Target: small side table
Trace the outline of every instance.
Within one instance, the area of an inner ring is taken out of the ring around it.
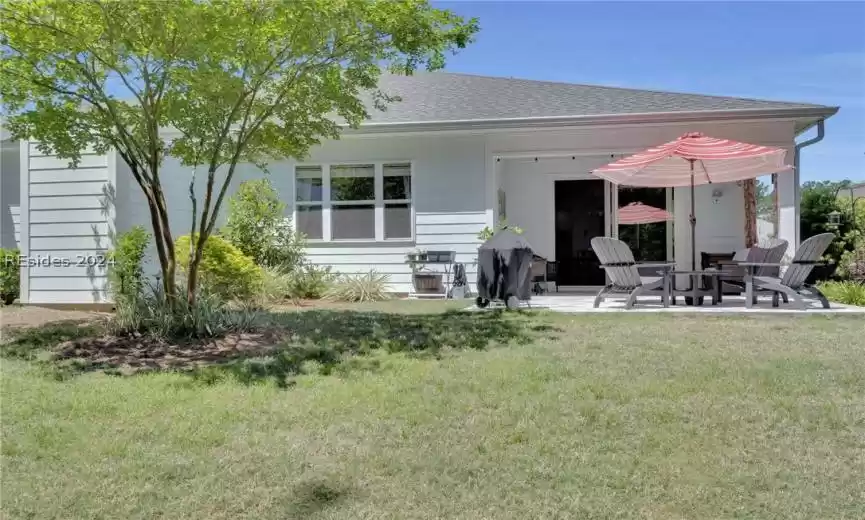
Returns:
[[[686,305],[689,297],[691,300],[690,305],[702,305],[703,298],[706,296],[712,297],[712,305],[716,305],[722,302],[720,276],[725,273],[712,269],[705,270],[677,270],[670,272],[673,277],[672,302],[675,305],[675,297],[680,295],[686,297]],[[675,289],[675,277],[678,275],[687,275],[690,281],[690,285],[688,289]],[[704,277],[712,279],[710,287],[701,287]]]

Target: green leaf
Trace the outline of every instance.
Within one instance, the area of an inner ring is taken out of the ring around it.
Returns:
[[[409,73],[418,68],[441,69],[448,54],[466,46],[478,30],[477,20],[468,20],[419,0],[386,1],[366,0],[224,0],[216,2],[189,0],[121,2],[117,1],[9,0],[0,5],[0,91],[9,129],[15,138],[38,140],[41,150],[75,162],[89,147],[100,153],[114,147],[146,196],[153,220],[164,228],[153,232],[166,281],[173,243],[167,215],[178,211],[162,208],[161,168],[168,155],[186,166],[204,166],[207,192],[194,211],[203,239],[211,232],[238,162],[262,165],[282,158],[302,158],[322,140],[338,138],[343,124],[356,128],[368,117],[368,103],[380,108],[397,99],[392,93],[378,91],[377,83],[383,69]]]

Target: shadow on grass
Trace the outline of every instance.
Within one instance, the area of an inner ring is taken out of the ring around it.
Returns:
[[[3,355],[33,360],[39,353],[56,378],[63,379],[83,372],[98,371],[121,375],[158,371],[178,371],[189,374],[195,382],[211,384],[230,378],[246,384],[272,381],[281,387],[290,386],[297,375],[314,371],[326,375],[335,371],[377,370],[380,358],[367,356],[374,352],[399,353],[420,357],[438,357],[443,349],[481,349],[500,344],[525,344],[540,336],[556,330],[523,313],[453,311],[434,314],[407,314],[342,310],[313,310],[269,315],[265,326],[260,332],[229,335],[219,339],[175,344],[146,337],[111,337],[97,326],[64,323],[27,330],[2,346]]]
[[[37,327],[3,330],[4,340],[0,348],[3,357],[27,360],[34,360],[45,354],[47,350],[51,349],[65,342],[98,336],[103,333],[104,327],[100,324],[95,322],[82,320],[71,320],[55,322]]]
[[[527,344],[541,334],[555,331],[548,325],[535,323],[525,314],[506,314],[500,311],[470,313],[455,311],[438,314],[408,314],[328,310],[284,313],[273,317],[279,328],[286,331],[290,336],[278,344],[270,356],[252,359],[245,359],[194,369],[190,375],[199,382],[214,383],[228,377],[249,384],[271,379],[280,387],[289,386],[294,376],[313,370],[326,375],[335,371],[376,370],[379,360],[366,357],[373,352],[402,353],[412,356],[437,358],[443,349],[484,349],[491,346],[505,344]]]

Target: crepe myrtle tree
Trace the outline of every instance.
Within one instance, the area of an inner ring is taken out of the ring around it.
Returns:
[[[94,0],[6,0],[0,7],[0,54],[0,89],[8,126],[14,137],[36,141],[40,149],[76,163],[87,147],[102,153],[113,148],[128,165],[147,202],[166,295],[175,300],[175,251],[161,168],[167,156],[175,157],[188,169],[194,243],[188,258],[186,303],[195,305],[198,268],[205,240],[210,236],[238,163],[247,162],[263,168],[267,161],[301,157],[323,139],[338,139],[342,124],[356,128],[368,115],[364,98],[379,110],[399,98],[376,89],[382,69],[408,74],[419,68],[434,70],[444,67],[445,55],[469,44],[479,27],[475,19],[466,20],[446,10],[435,9],[425,0],[380,1],[372,0],[225,0],[212,2],[192,0],[122,2]],[[204,183],[203,193],[196,195],[196,171]]]

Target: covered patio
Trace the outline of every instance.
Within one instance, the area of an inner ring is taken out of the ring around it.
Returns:
[[[845,314],[865,315],[865,307],[858,307],[832,302],[830,310],[822,308],[818,302],[808,301],[808,310],[801,310],[796,305],[784,304],[777,308],[772,308],[771,297],[765,296],[758,297],[758,303],[751,308],[746,308],[745,296],[727,295],[719,305],[706,304],[701,306],[690,306],[684,304],[683,298],[678,298],[677,305],[664,308],[659,298],[647,297],[641,298],[638,305],[629,310],[625,309],[625,297],[612,297],[606,300],[597,308],[592,308],[595,294],[585,291],[568,291],[535,296],[527,303],[522,303],[521,307],[526,309],[543,310],[565,313],[606,313],[627,312],[720,315],[837,315]],[[477,309],[474,305],[469,309]]]
[[[509,226],[519,226],[536,253],[554,265],[556,272],[549,286],[553,293],[557,289],[596,290],[606,282],[589,242],[595,235],[627,239],[624,235],[633,236],[632,227],[619,223],[618,212],[621,206],[637,201],[665,210],[674,216],[670,222],[655,224],[651,257],[641,258],[637,251],[637,261],[676,262],[678,270],[691,269],[692,239],[689,223],[692,196],[689,188],[625,188],[591,175],[592,170],[615,160],[677,137],[676,132],[697,130],[713,136],[785,149],[790,163],[795,163],[799,146],[796,142],[794,121],[704,122],[623,128],[576,129],[540,132],[517,139],[511,136],[490,136],[487,175],[487,222],[506,221]],[[718,182],[695,187],[694,200],[697,227],[693,242],[697,269],[709,267],[701,264],[701,257],[721,259],[751,245],[746,238],[745,182]],[[762,181],[772,183],[777,208],[772,234],[788,242],[787,256],[792,258],[799,243],[799,171],[767,176]],[[647,193],[631,193],[629,189]]]

